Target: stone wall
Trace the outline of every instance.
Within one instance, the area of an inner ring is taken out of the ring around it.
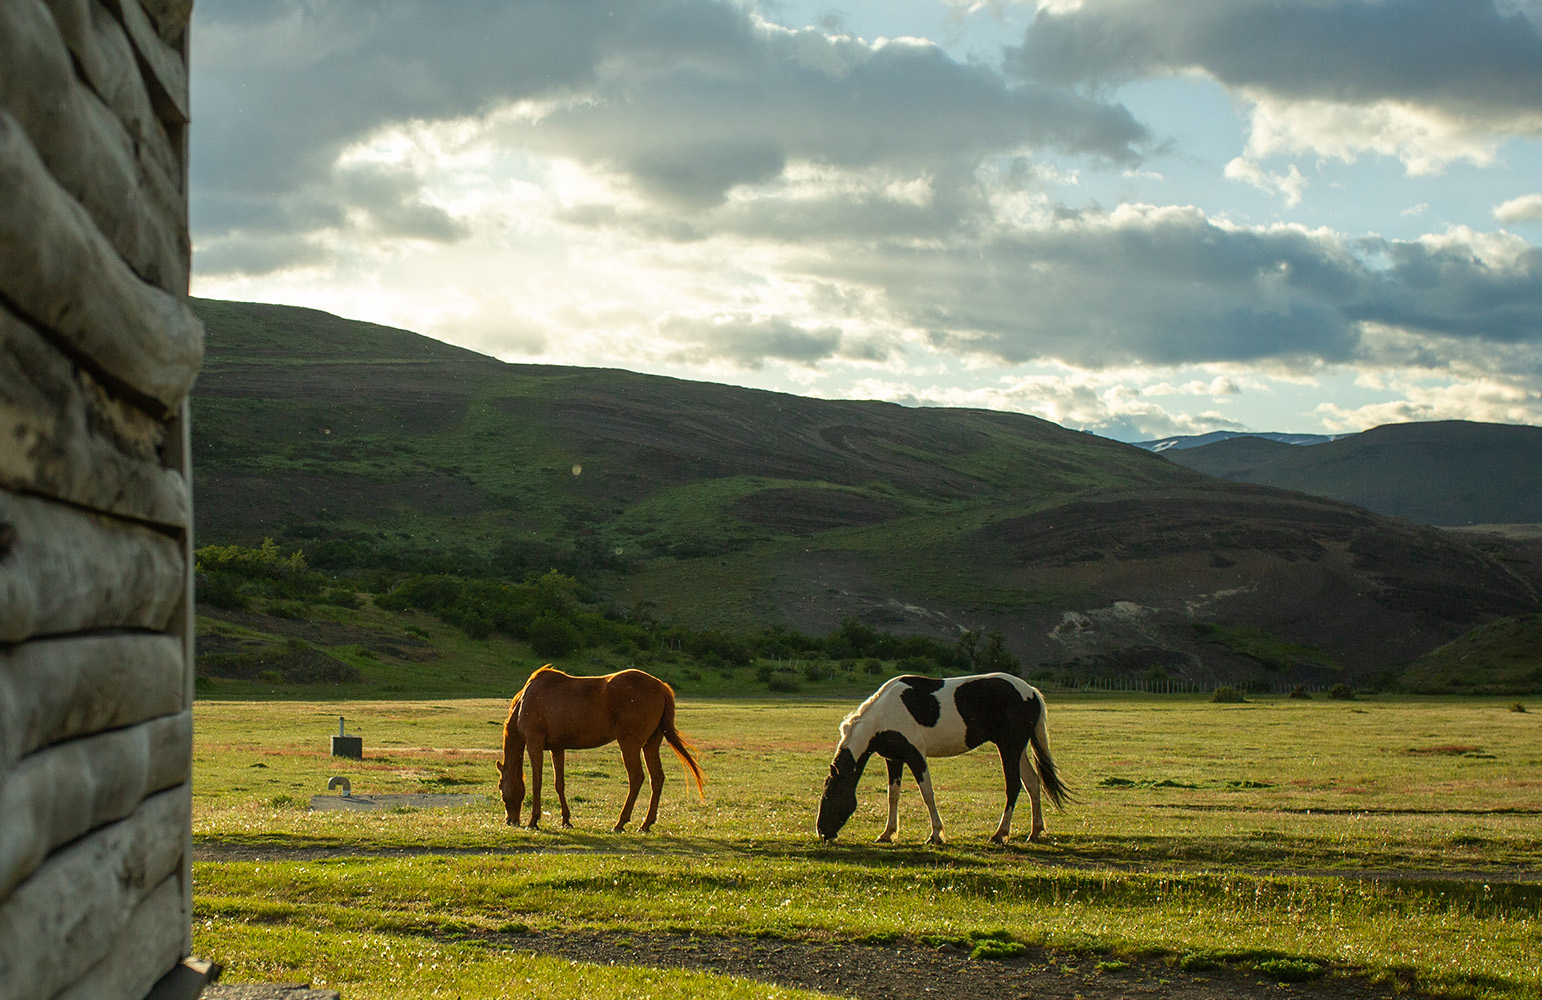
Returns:
[[[141,998],[190,953],[192,662],[191,506],[186,400],[201,359],[203,332],[187,304],[190,253],[187,222],[188,28],[192,0],[0,0],[0,1000],[56,998]]]

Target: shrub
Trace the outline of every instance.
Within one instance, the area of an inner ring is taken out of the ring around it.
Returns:
[[[986,646],[979,657],[977,667],[981,672],[993,672],[997,671],[1016,674],[1021,662],[1006,649],[1004,637],[1000,631],[993,630],[988,636]]]
[[[773,692],[787,693],[798,692],[800,688],[797,675],[789,671],[779,671],[772,674],[767,683],[768,689]]]
[[[360,607],[363,599],[355,589],[344,587],[336,587],[323,590],[319,598],[319,603],[350,609],[356,609]]]
[[[1513,713],[1526,713],[1527,711],[1526,707],[1521,702],[1516,702],[1511,705],[1509,710]]]
[[[250,599],[243,589],[243,580],[237,574],[225,571],[215,570],[196,574],[196,596],[199,603],[230,610],[246,610],[250,605]]]
[[[1282,982],[1290,982],[1303,981],[1319,977],[1323,974],[1324,970],[1318,963],[1306,959],[1278,958],[1264,960],[1257,963],[1256,969],[1261,973]]]
[[[580,636],[576,628],[568,622],[549,614],[543,614],[535,619],[530,627],[528,640],[533,651],[543,657],[562,657],[578,649],[581,644]]]
[[[1214,703],[1245,703],[1246,700],[1241,693],[1228,686],[1216,687],[1210,701]]]
[[[878,675],[884,673],[884,667],[882,661],[875,657],[868,657],[863,660],[862,665],[863,671],[869,675]]]
[[[1027,952],[1027,948],[1024,944],[1014,941],[1004,941],[993,939],[984,939],[977,943],[970,955],[971,959],[1005,960],[1022,956]]]
[[[1304,685],[1296,685],[1289,694],[1290,699],[1297,699],[1312,700],[1311,694],[1305,689]]]
[[[1330,699],[1339,700],[1354,700],[1355,696],[1353,690],[1349,685],[1343,683],[1339,683],[1332,686],[1329,690],[1328,694]]]
[[[1179,968],[1187,972],[1198,972],[1220,968],[1222,964],[1215,956],[1207,952],[1195,952],[1182,955],[1177,962]]]

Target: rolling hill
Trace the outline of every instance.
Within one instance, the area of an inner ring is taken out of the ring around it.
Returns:
[[[1167,458],[1186,467],[1230,480],[1275,486],[1345,501],[1377,512],[1430,524],[1451,526],[1542,522],[1542,427],[1456,421],[1388,425],[1322,443],[1298,446],[1256,436],[1234,437],[1199,446],[1163,451]]]
[[[1492,537],[1464,537],[1372,513],[1340,501],[1214,478],[1147,451],[1013,413],[815,399],[610,370],[513,365],[401,331],[298,308],[203,300],[194,304],[209,330],[206,360],[192,403],[199,542],[255,544],[268,536],[333,572],[442,572],[516,579],[554,567],[579,577],[606,601],[702,629],[791,628],[824,635],[851,617],[883,630],[951,637],[966,629],[1000,630],[1028,672],[1297,681],[1363,677],[1408,661],[1489,620],[1537,611],[1542,562]]]

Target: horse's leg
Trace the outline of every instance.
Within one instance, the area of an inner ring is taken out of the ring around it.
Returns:
[[[564,829],[571,828],[570,812],[567,800],[565,796],[565,750],[553,748],[551,752],[553,762],[554,778],[554,788],[560,803],[561,815],[561,825]]]
[[[544,745],[537,742],[530,742],[527,751],[531,766],[530,792],[532,801],[532,811],[528,827],[533,830],[538,828],[539,821],[542,814],[541,795],[542,772],[544,765]]]
[[[1020,791],[1023,785],[1022,768],[1026,750],[1015,746],[1009,747],[998,743],[998,749],[1002,764],[1006,795],[1003,813],[997,829],[990,839],[992,843],[1002,844],[1009,836],[1016,802]]]
[[[886,827],[876,840],[882,843],[891,843],[898,827],[898,812],[904,765],[902,761],[894,759],[886,759],[888,775],[888,819]]]
[[[921,794],[930,814],[932,831],[927,843],[935,845],[940,845],[944,843],[943,830],[943,822],[935,803],[933,789],[930,777],[930,770],[923,762],[918,766],[912,762],[912,771],[917,781]]]
[[[649,777],[651,796],[648,811],[640,831],[646,833],[655,822],[664,782],[664,771],[660,756],[660,744],[663,737],[662,730],[654,734],[643,747],[643,755]]]
[[[526,745],[524,738],[515,731],[507,737],[504,759],[500,768],[500,772],[508,786],[508,794],[505,799],[507,825],[518,826],[526,790],[526,786],[523,773],[525,749]]]
[[[1031,748],[1024,748],[1021,755],[1019,768],[1022,782],[1026,787],[1030,798],[1032,813],[1032,825],[1029,840],[1034,843],[1040,841],[1045,829],[1041,805],[1041,779],[1030,756]]]
[[[621,750],[629,781],[629,791],[619,818],[614,828],[614,832],[622,832],[629,821],[642,784],[644,770],[640,755],[640,747],[633,745],[622,745]]]

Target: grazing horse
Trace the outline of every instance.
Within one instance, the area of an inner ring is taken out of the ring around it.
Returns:
[[[936,806],[926,758],[959,755],[986,742],[995,743],[1001,756],[1006,788],[1006,805],[992,842],[1002,843],[1008,835],[1019,790],[1026,784],[1032,804],[1032,842],[1040,839],[1044,829],[1040,798],[1040,786],[1058,809],[1070,796],[1051,758],[1042,693],[1019,678],[1002,672],[942,679],[906,675],[889,680],[841,722],[839,746],[827,777],[816,824],[821,839],[832,841],[857,808],[856,786],[868,760],[875,753],[886,759],[888,771],[888,823],[877,841],[891,843],[898,826],[898,803],[904,767],[910,767],[932,818],[931,844],[943,843],[943,824]]]
[[[532,812],[528,826],[536,830],[541,816],[541,778],[545,751],[551,750],[555,784],[564,829],[572,826],[564,785],[564,750],[594,748],[618,741],[629,780],[629,793],[613,831],[621,832],[630,819],[642,782],[645,759],[651,784],[651,800],[641,831],[646,833],[655,822],[664,778],[659,751],[660,743],[667,740],[703,793],[704,774],[692,754],[692,746],[675,727],[675,697],[670,685],[642,671],[630,669],[599,677],[576,677],[546,666],[535,671],[512,701],[504,730],[504,757],[497,764],[508,826],[518,825],[525,792],[521,755],[527,752],[531,763]]]

